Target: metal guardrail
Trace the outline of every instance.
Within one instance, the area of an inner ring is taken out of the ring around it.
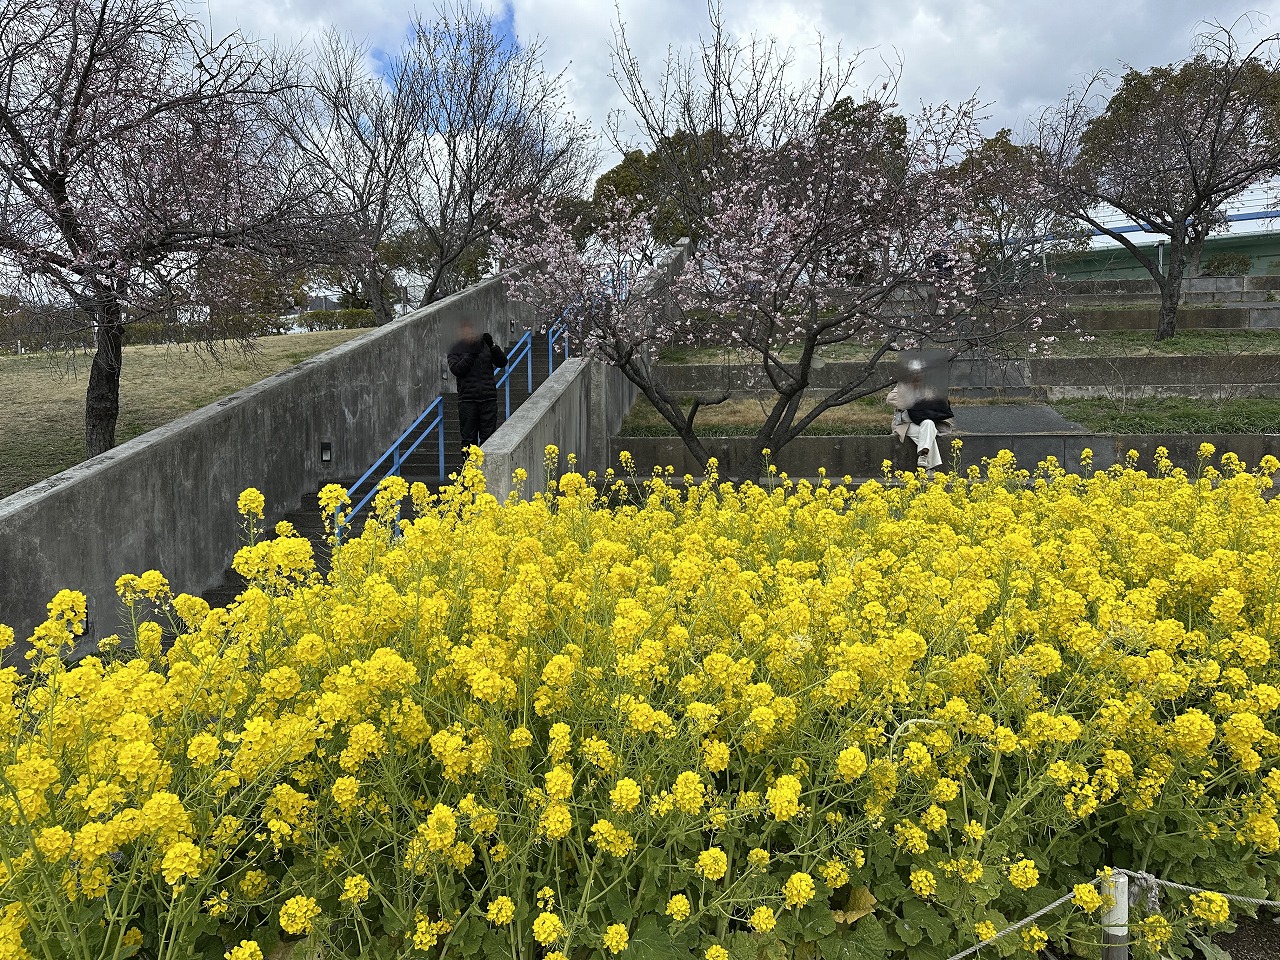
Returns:
[[[381,480],[388,476],[399,475],[405,461],[434,430],[438,436],[438,451],[439,475],[443,477],[445,457],[445,437],[443,397],[437,397],[400,436],[348,490],[349,498],[390,459],[390,467],[373,483],[368,491],[340,522],[335,522],[335,537],[340,542],[344,530],[369,503],[376,494]],[[429,420],[426,426],[421,425]]]
[[[568,359],[570,355],[570,342],[568,325],[562,321],[558,321],[549,328],[547,337],[548,361],[548,375],[555,370],[555,356],[557,345],[561,347],[564,359]]]
[[[349,498],[354,499],[355,492],[386,466],[377,480],[341,520],[335,523],[335,537],[340,543],[344,531],[376,495],[381,480],[389,476],[400,475],[404,463],[432,433],[436,430],[438,446],[438,476],[445,477],[445,431],[443,397],[437,397],[381,456],[347,491]],[[533,332],[527,330],[513,345],[508,354],[508,364],[495,386],[504,389],[504,418],[511,416],[511,378],[524,363],[528,393],[533,394]],[[548,371],[554,370],[556,348],[560,347],[565,358],[569,356],[568,326],[558,321],[547,331]]]
[[[527,371],[527,387],[529,394],[533,393],[532,331],[526,331],[512,347],[508,355],[508,361],[502,376],[497,380],[496,387],[504,389],[504,419],[508,419],[511,414],[511,400],[510,396],[511,378],[521,362],[525,364]]]

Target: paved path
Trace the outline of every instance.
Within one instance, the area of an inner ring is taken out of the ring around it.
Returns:
[[[1051,407],[1044,404],[983,404],[979,405],[962,405],[954,408],[953,431],[961,435],[1060,434],[1064,433],[1083,434],[1089,432],[1081,425],[1067,420]]]
[[[1280,955],[1280,925],[1268,913],[1262,912],[1257,920],[1242,916],[1238,921],[1237,930],[1230,934],[1219,934],[1213,938],[1213,944],[1229,951],[1232,960],[1276,960]]]

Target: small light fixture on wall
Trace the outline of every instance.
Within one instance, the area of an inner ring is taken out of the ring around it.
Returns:
[[[322,441],[320,445],[320,459],[321,463],[327,464],[332,461],[332,444],[328,441]]]

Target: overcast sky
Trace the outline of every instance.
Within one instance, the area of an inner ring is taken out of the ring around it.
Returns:
[[[770,34],[794,50],[798,70],[815,61],[815,39],[821,34],[829,46],[838,41],[847,55],[861,51],[863,81],[870,86],[885,70],[882,60],[903,63],[898,99],[908,113],[919,101],[963,100],[976,92],[990,107],[989,132],[1008,125],[1016,130],[1044,104],[1058,100],[1083,77],[1100,68],[1147,67],[1185,58],[1204,20],[1230,23],[1249,11],[1262,36],[1280,28],[1280,4],[1249,5],[1202,0],[922,0],[723,0],[724,19],[735,32]],[[706,0],[617,0],[617,7],[609,0],[478,0],[478,5],[495,12],[522,42],[541,37],[550,69],[565,68],[572,104],[577,113],[602,129],[610,110],[625,106],[610,75],[610,47],[619,15],[636,54],[654,70],[671,47],[688,47],[707,32]],[[411,7],[395,0],[211,0],[200,12],[211,19],[215,33],[240,28],[252,36],[289,42],[302,40],[331,24],[379,49],[394,49],[404,35]],[[606,168],[617,158],[605,154]]]

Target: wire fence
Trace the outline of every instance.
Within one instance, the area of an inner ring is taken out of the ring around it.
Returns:
[[[1101,876],[1092,881],[1093,886],[1106,886],[1114,882],[1114,877],[1133,881],[1131,890],[1126,883],[1120,887],[1124,902],[1116,904],[1116,912],[1103,918],[1104,930],[1115,931],[1122,945],[1128,942],[1128,905],[1142,902],[1147,910],[1153,912],[1159,910],[1159,891],[1161,887],[1189,893],[1215,893],[1232,902],[1280,911],[1280,901],[1209,890],[1160,878],[1143,871],[1134,871],[1121,868],[1111,868],[1108,875]],[[951,956],[947,960],[965,960],[998,941],[1022,929],[1074,899],[1074,891],[1061,897],[1032,914],[1008,925],[994,936],[971,946]]]

